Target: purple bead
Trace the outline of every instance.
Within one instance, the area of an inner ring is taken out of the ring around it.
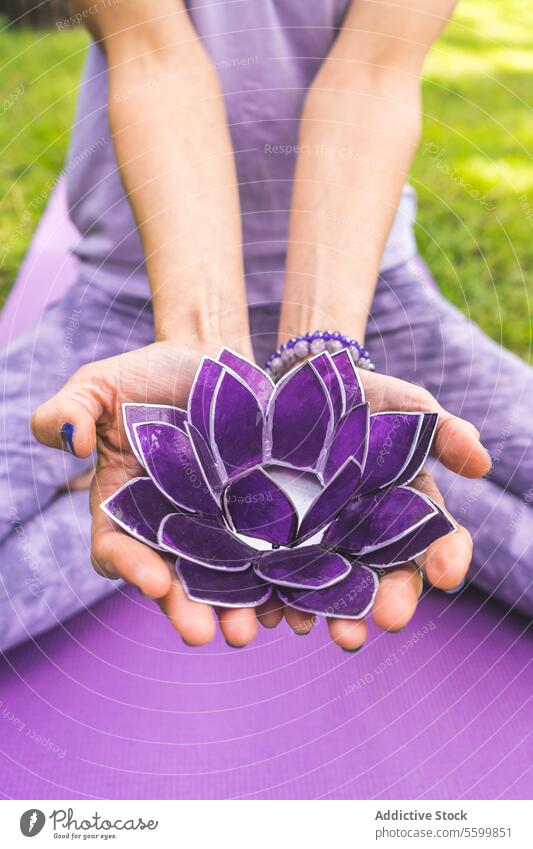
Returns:
[[[295,353],[298,358],[303,359],[308,355],[309,351],[309,343],[306,339],[302,339],[297,342],[294,348]]]
[[[284,364],[285,365],[289,365],[293,363],[296,357],[293,350],[287,348],[281,352],[281,358]]]
[[[326,344],[323,339],[319,338],[315,338],[310,344],[310,352],[313,354],[318,354],[323,352],[326,348]]]

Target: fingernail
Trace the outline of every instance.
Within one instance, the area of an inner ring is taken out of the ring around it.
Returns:
[[[444,590],[445,593],[451,595],[455,594],[459,592],[464,588],[467,579],[463,579],[457,587],[448,590]]]
[[[298,636],[307,636],[311,631],[313,627],[316,623],[316,617],[311,618],[304,623],[297,625],[292,628],[294,634]]]
[[[63,424],[60,429],[61,438],[63,450],[68,452],[75,456],[76,456],[73,444],[73,441],[75,429],[74,425],[68,422]]]
[[[485,448],[486,455],[487,455],[488,464],[488,469],[484,476],[484,477],[488,477],[492,471],[494,463],[493,459],[488,450]]]
[[[359,647],[351,649],[349,648],[342,647],[342,650],[347,653],[354,654],[360,651],[363,647],[364,646],[359,646]]]
[[[226,640],[226,642],[227,646],[233,649],[242,649],[246,646],[242,645],[236,645],[232,644]]]

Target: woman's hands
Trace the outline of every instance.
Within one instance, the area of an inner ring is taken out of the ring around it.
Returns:
[[[93,518],[92,557],[94,569],[111,580],[122,578],[156,601],[183,639],[190,645],[202,645],[214,637],[216,615],[225,639],[233,646],[245,645],[255,637],[258,619],[265,627],[274,627],[284,618],[297,634],[307,634],[313,626],[313,616],[282,606],[275,596],[259,609],[228,609],[217,612],[205,605],[190,601],[181,587],[170,560],[124,533],[99,508],[99,504],[128,480],[143,472],[132,452],[123,427],[121,406],[124,401],[165,403],[185,407],[194,375],[204,351],[167,342],[158,342],[141,349],[82,367],[67,383],[60,392],[36,411],[32,420],[33,431],[39,441],[52,447],[64,448],[60,429],[67,422],[73,425],[72,448],[80,458],[90,457],[96,447],[97,459],[91,489],[91,509]],[[490,469],[490,460],[473,426],[443,410],[427,391],[395,378],[364,372],[362,376],[368,401],[373,412],[392,409],[436,411],[441,414],[433,452],[441,462],[456,473],[469,477],[480,477]],[[422,587],[420,573],[412,563],[384,576],[381,580],[372,615],[375,623],[389,632],[403,627],[413,615]],[[429,582],[442,589],[452,589],[461,583],[470,563],[472,543],[467,531],[461,527],[457,533],[434,542],[425,555],[423,567]],[[328,624],[331,637],[341,648],[352,649],[362,646],[368,630],[364,621],[332,619]],[[442,503],[442,499],[430,475],[424,472],[413,484]],[[250,357],[250,350],[242,350],[243,355]]]

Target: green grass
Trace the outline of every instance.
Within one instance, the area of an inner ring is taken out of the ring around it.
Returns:
[[[423,140],[411,174],[419,195],[418,241],[445,295],[476,321],[494,338],[528,359],[530,351],[531,321],[528,308],[532,285],[524,270],[533,267],[533,163],[529,152],[533,142],[533,114],[530,106],[533,68],[533,7],[520,0],[461,0],[454,19],[430,55],[425,71]],[[36,32],[10,29],[0,32],[0,275],[0,302],[8,292],[53,182],[63,164],[87,38],[82,29],[65,32]]]
[[[74,117],[77,86],[82,68],[87,38],[82,28],[63,32],[5,29],[5,22],[0,18],[0,303],[4,300],[13,282],[33,231],[46,204],[46,200],[64,163],[68,140],[68,129]]]
[[[412,180],[419,194],[419,213],[417,233],[420,248],[447,297],[482,326],[487,333],[524,357],[529,359],[531,335],[530,298],[533,290],[525,270],[533,268],[533,163],[530,152],[533,146],[533,112],[530,105],[533,80],[533,7],[519,0],[462,0],[455,17],[432,52],[426,65],[423,102],[424,124],[422,144],[412,170]]]

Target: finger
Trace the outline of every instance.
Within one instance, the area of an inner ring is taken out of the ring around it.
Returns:
[[[418,600],[422,590],[422,578],[416,567],[410,564],[406,565],[387,573],[381,578],[375,600],[372,615],[375,624],[387,631],[398,631],[407,625],[415,612]]]
[[[407,411],[435,412],[440,415],[432,452],[447,468],[466,477],[477,478],[489,473],[492,463],[489,454],[480,441],[479,433],[473,424],[446,411],[431,394],[424,388],[397,378],[361,371],[361,377],[372,412],[398,409],[400,400],[401,409]]]
[[[251,642],[257,634],[257,618],[254,608],[238,608],[232,609],[228,608],[219,610],[218,616],[221,630],[225,640],[231,646],[237,648],[243,647]]]
[[[206,644],[214,638],[216,631],[215,619],[213,610],[210,606],[190,600],[185,593],[178,579],[174,578],[167,594],[156,601],[182,638],[188,645],[196,647]]]
[[[167,564],[158,553],[146,545],[123,532],[99,507],[103,493],[106,498],[107,488],[98,480],[94,480],[91,489],[92,534],[91,555],[94,568],[100,574],[111,579],[121,578],[140,589],[143,594],[151,598],[161,598],[169,592],[171,583],[171,573]]]
[[[417,561],[424,569],[425,574],[432,585],[443,590],[453,590],[458,588],[464,580],[471,562],[473,547],[472,537],[465,527],[458,526],[456,532],[440,539],[431,544],[425,553]]]
[[[93,536],[91,556],[95,570],[105,577],[116,579],[120,578],[137,587],[145,595],[153,599],[160,598],[169,593],[171,582],[171,574],[167,565],[156,552],[139,541],[132,538],[119,529],[98,530]]]
[[[283,618],[284,612],[284,606],[274,591],[270,598],[262,605],[256,608],[256,615],[261,625],[266,628],[274,628],[280,623]]]
[[[481,443],[473,426],[468,422],[443,411],[440,415],[435,438],[431,452],[450,470],[465,477],[476,478],[488,474],[492,466],[492,461],[487,451]]]
[[[32,432],[38,441],[48,446],[65,450],[82,458],[90,456],[94,450],[96,442],[96,422],[103,412],[103,407],[93,378],[89,376],[90,367],[84,367],[75,373],[60,391],[51,399],[37,408],[32,416],[31,423]]]
[[[331,639],[340,647],[347,651],[356,651],[362,647],[367,637],[367,626],[364,620],[352,620],[348,619],[328,618],[328,628]]]
[[[416,478],[411,482],[410,486],[428,496],[435,501],[441,506],[444,506],[444,499],[434,480],[434,479],[430,472],[423,468]]]
[[[289,606],[285,606],[284,613],[287,623],[296,635],[305,635],[309,634],[316,620],[316,616],[312,614],[297,610]]]
[[[424,554],[416,559],[418,564],[423,567],[428,580],[437,588],[445,590],[453,590],[461,585],[470,566],[473,549],[473,542],[470,533],[463,527],[458,525],[455,533],[446,535],[432,543]],[[431,475],[424,470],[413,482],[413,486],[430,497],[443,506],[444,500]]]

